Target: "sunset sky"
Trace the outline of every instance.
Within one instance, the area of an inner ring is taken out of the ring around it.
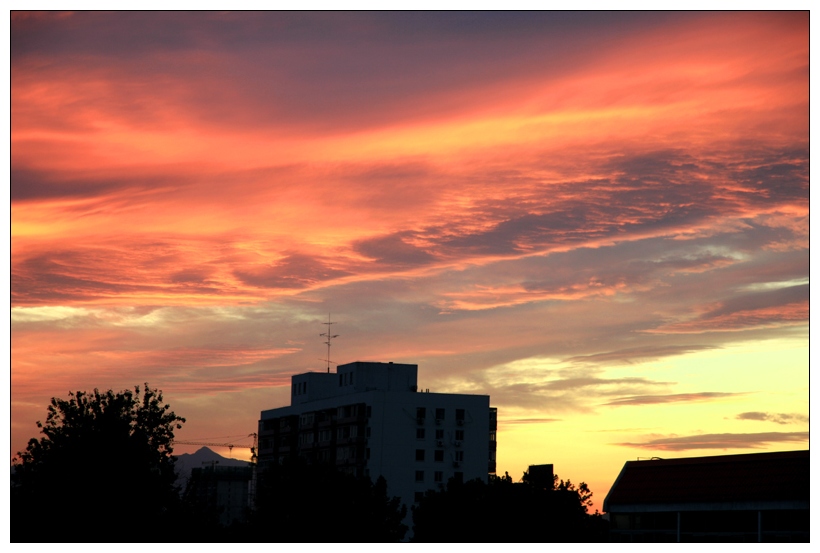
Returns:
[[[178,440],[245,435],[255,431],[260,411],[289,404],[291,374],[324,370],[323,321],[335,320],[331,358],[338,363],[366,360],[418,363],[420,386],[431,391],[488,394],[499,411],[498,469],[518,479],[529,464],[553,463],[557,475],[590,484],[597,509],[626,460],[809,448],[809,16],[807,12],[568,13],[28,13],[14,12],[11,21],[11,454],[36,435],[50,397],[93,388],[122,390],[144,382],[161,389],[176,413],[187,418]],[[193,452],[198,446],[177,446],[175,453]]]

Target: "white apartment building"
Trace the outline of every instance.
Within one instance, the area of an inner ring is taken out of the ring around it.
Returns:
[[[418,365],[359,361],[338,366],[336,373],[309,372],[292,376],[291,406],[262,411],[259,423],[259,468],[299,456],[309,462],[328,462],[336,465],[338,469],[360,476],[367,475],[374,481],[381,475],[387,480],[389,496],[399,496],[409,509],[429,489],[443,489],[451,477],[465,482],[479,477],[486,482],[489,473],[495,473],[496,435],[496,409],[491,407],[488,395],[432,393],[417,390]]]

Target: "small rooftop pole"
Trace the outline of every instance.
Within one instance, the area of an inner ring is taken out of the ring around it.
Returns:
[[[330,373],[330,352],[331,340],[339,336],[331,334],[330,329],[330,325],[337,323],[330,321],[330,313],[328,316],[328,322],[324,323],[328,327],[328,331],[319,335],[322,337],[326,337],[328,341],[324,342],[327,346],[327,357],[325,361],[327,362],[327,372]]]

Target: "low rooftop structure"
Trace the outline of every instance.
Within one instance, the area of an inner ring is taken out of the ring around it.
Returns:
[[[630,461],[626,463],[604,501],[604,509],[610,516],[612,538],[618,541],[809,541],[809,484],[810,476],[809,451],[784,452]]]

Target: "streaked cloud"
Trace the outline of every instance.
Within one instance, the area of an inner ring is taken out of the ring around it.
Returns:
[[[809,442],[809,432],[767,432],[765,433],[736,433],[706,434],[686,436],[678,436],[648,439],[642,442],[628,442],[613,444],[615,445],[662,451],[680,451],[706,449],[762,449],[774,445],[790,445]]]
[[[699,351],[714,349],[715,346],[701,345],[672,345],[670,346],[650,346],[642,349],[636,348],[632,348],[615,351],[568,358],[564,362],[575,363],[614,364],[615,363],[631,364],[637,361],[642,362],[655,360],[667,356],[679,355]]]
[[[791,421],[778,413],[807,412],[809,295],[809,20],[807,12],[622,12],[250,13],[180,12],[11,13],[11,363],[13,448],[21,449],[36,427],[19,421],[43,416],[31,407],[73,388],[125,388],[147,380],[192,414],[195,435],[250,433],[260,410],[286,402],[290,374],[323,368],[322,324],[331,313],[341,336],[330,355],[337,362],[366,359],[419,363],[421,388],[490,395],[501,412],[510,432],[581,425],[592,434],[601,420],[616,428],[643,428],[651,410],[654,427],[686,436],[694,431],[664,417],[673,404],[686,405],[705,433],[733,432],[740,421],[711,410],[731,401],[734,413],[767,411],[765,422]],[[793,356],[778,371],[798,376],[774,392],[769,368],[736,375],[737,367],[785,351]],[[755,359],[731,360],[745,351],[754,351]]]
[[[539,424],[546,423],[559,422],[563,419],[542,417],[540,418],[506,418],[499,424],[513,424],[517,425],[522,424]]]
[[[787,424],[808,423],[809,419],[807,416],[795,413],[771,413],[765,412],[754,411],[741,413],[736,416],[736,419],[741,420],[764,421],[772,422],[783,425]]]
[[[651,395],[620,397],[604,404],[610,406],[631,406],[686,402],[701,402],[717,400],[734,397],[740,395],[744,395],[744,393],[714,392],[701,392],[697,393],[690,393],[659,395]]]

